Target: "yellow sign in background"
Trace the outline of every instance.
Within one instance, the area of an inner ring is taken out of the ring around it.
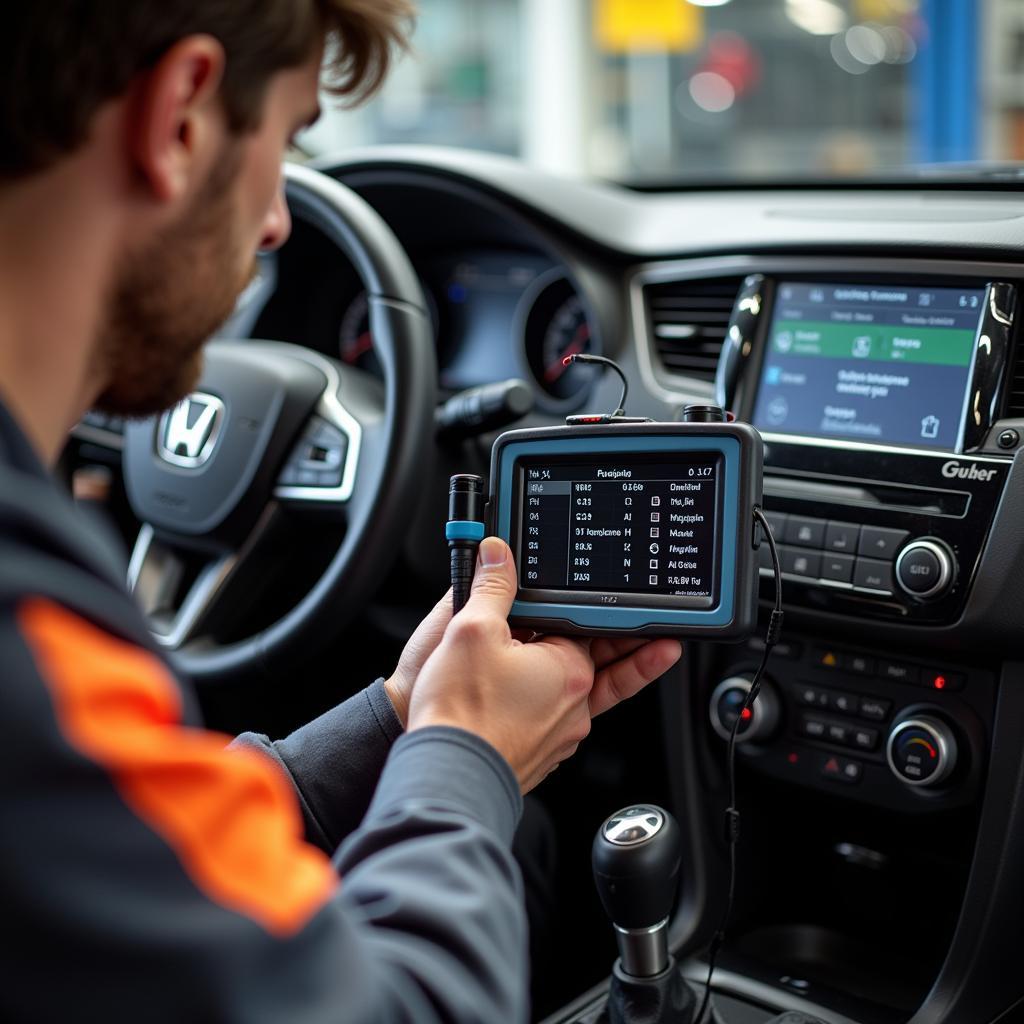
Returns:
[[[645,53],[688,52],[700,46],[704,38],[704,26],[703,11],[684,0],[597,0],[595,8],[595,35],[598,43],[604,51],[614,53]]]

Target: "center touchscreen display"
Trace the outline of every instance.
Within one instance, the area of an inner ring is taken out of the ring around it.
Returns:
[[[711,606],[717,597],[716,560],[716,525],[722,474],[721,454],[696,452],[671,456],[634,454],[624,457],[525,459],[518,462],[520,505],[518,563],[522,590],[619,592],[692,598],[696,607]]]
[[[984,289],[973,289],[781,282],[766,342],[766,350],[752,424],[763,431],[951,450],[959,449],[966,402],[985,297]]]

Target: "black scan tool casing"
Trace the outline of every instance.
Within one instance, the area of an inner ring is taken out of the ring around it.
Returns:
[[[718,422],[696,423],[614,422],[510,431],[499,436],[492,450],[487,521],[490,531],[506,540],[515,554],[519,588],[509,619],[512,626],[550,633],[592,636],[671,636],[728,642],[746,639],[756,626],[759,577],[757,548],[760,536],[752,511],[762,500],[763,443],[758,432],[747,424]]]

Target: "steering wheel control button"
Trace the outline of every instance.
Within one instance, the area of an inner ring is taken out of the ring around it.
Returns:
[[[853,556],[826,552],[822,558],[821,571],[821,579],[844,583],[852,583],[853,579],[855,560]]]
[[[850,784],[860,783],[863,773],[863,765],[859,761],[831,755],[827,755],[822,758],[820,765],[820,774],[827,779]]]
[[[933,599],[943,596],[952,586],[955,574],[955,562],[952,554],[942,541],[923,539],[908,545],[900,555],[896,565],[896,578],[903,590],[919,599]]]
[[[283,470],[278,479],[279,485],[321,488],[335,488],[340,487],[348,449],[348,440],[340,430],[318,417],[314,417],[307,426],[300,439],[293,449]]]
[[[742,744],[762,742],[770,738],[775,732],[780,717],[780,701],[772,685],[766,680],[762,682],[760,692],[752,707],[742,714],[742,706],[750,690],[751,680],[745,676],[734,676],[721,681],[713,692],[710,701],[710,718],[713,729],[721,739],[728,741],[738,716],[742,715],[737,734],[737,743]]]
[[[812,578],[816,578],[820,575],[822,556],[816,552],[797,549],[784,548],[782,552],[782,571],[791,575]]]
[[[824,545],[826,525],[825,521],[795,516],[790,516],[785,528],[784,540],[788,543],[811,548],[821,549]]]
[[[856,553],[861,529],[860,525],[841,522],[828,522],[826,530],[824,547],[827,551],[852,555]]]
[[[891,563],[862,557],[857,559],[854,570],[854,583],[855,587],[889,595],[893,593],[893,568]]]
[[[907,785],[925,787],[938,785],[950,775],[955,766],[957,752],[955,739],[949,727],[939,719],[926,715],[920,715],[909,718],[895,725],[888,738],[886,750],[887,760],[893,773]]]
[[[909,536],[908,531],[864,526],[861,532],[858,549],[858,554],[867,558],[882,559],[891,559],[895,557],[897,551]]]

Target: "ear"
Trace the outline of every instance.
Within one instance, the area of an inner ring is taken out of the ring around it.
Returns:
[[[130,145],[132,158],[155,199],[170,203],[186,194],[194,182],[207,173],[215,153],[219,151],[227,128],[219,95],[226,59],[222,44],[210,35],[194,35],[182,39],[166,52],[140,83],[130,125]]]

